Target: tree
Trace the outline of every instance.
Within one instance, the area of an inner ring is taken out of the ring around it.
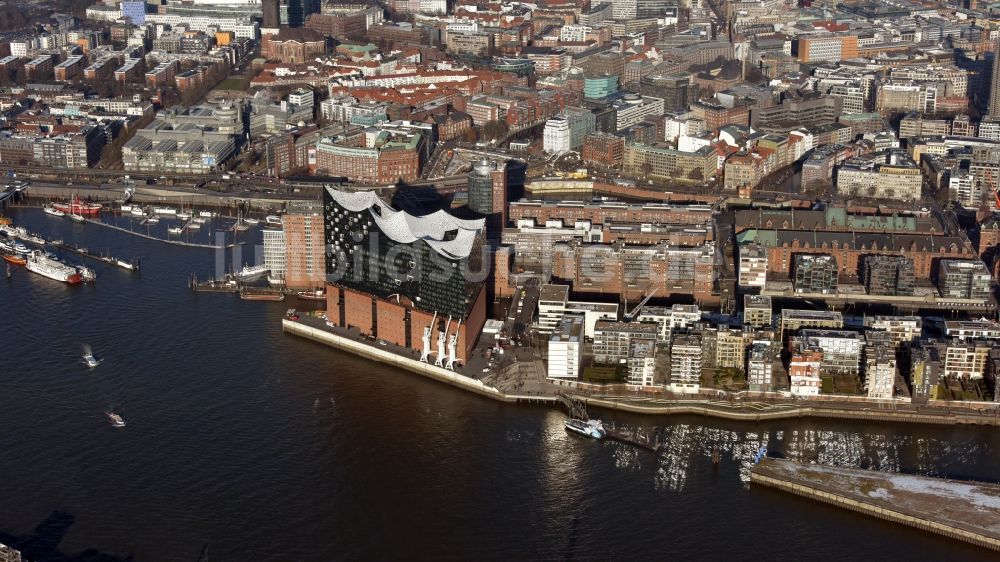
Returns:
[[[482,140],[490,141],[491,140],[498,140],[506,135],[509,129],[508,125],[505,122],[497,120],[491,120],[484,124],[481,129],[481,135]]]

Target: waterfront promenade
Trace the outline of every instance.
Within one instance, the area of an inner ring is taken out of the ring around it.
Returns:
[[[936,478],[821,465],[803,464],[785,460],[765,458],[752,469],[751,484],[776,489],[867,515],[913,527],[994,550],[1000,551],[1000,485],[988,483],[955,481]]]
[[[894,407],[881,408],[874,402],[836,402],[774,399],[770,401],[734,399],[707,398],[703,396],[658,398],[617,394],[600,395],[592,391],[584,393],[571,388],[554,385],[536,386],[542,390],[531,392],[502,391],[474,375],[483,375],[477,367],[468,368],[463,372],[456,372],[419,361],[411,350],[397,349],[368,340],[349,330],[327,327],[321,318],[303,317],[299,320],[282,319],[283,332],[406,370],[494,400],[509,403],[558,405],[559,394],[577,398],[593,407],[636,414],[657,415],[695,415],[736,421],[759,422],[773,420],[816,418],[944,425],[977,425],[1000,426],[1000,416],[996,409],[981,411],[958,408],[931,407],[902,409]]]

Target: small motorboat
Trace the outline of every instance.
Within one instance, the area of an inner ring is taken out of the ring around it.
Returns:
[[[143,208],[139,206],[133,206],[130,210],[130,214],[134,216],[145,216],[145,212]]]
[[[116,413],[112,411],[106,411],[105,414],[109,420],[113,427],[120,428],[125,427],[126,423],[125,418],[123,414]]]
[[[147,224],[158,224],[161,220],[157,217],[155,216],[151,216],[146,219]]]
[[[96,368],[101,362],[96,358],[92,352],[88,352],[83,355],[83,360],[86,365],[90,368]]]
[[[133,209],[133,205],[127,204],[122,204],[120,209],[122,213],[130,213]]]
[[[43,207],[43,212],[50,215],[58,217],[63,217],[67,214],[65,212],[50,206]]]
[[[178,212],[176,215],[178,219],[184,220],[188,220],[192,218],[192,214],[188,212]]]
[[[68,216],[69,219],[75,222],[82,223],[86,221],[86,219],[81,215],[76,214],[71,212]]]
[[[255,225],[259,224],[260,221],[258,219],[248,218],[244,218],[243,221],[247,224],[251,225]]]
[[[178,235],[182,233],[183,231],[184,230],[180,227],[169,227],[167,230],[169,234]]]
[[[191,224],[195,224],[202,225],[206,223],[208,219],[201,217],[196,217],[192,219]]]
[[[269,224],[274,225],[278,225],[282,224],[281,217],[276,215],[267,215],[264,220]]]

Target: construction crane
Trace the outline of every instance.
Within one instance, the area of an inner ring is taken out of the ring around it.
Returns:
[[[660,289],[657,287],[640,301],[635,308],[630,311],[626,312],[623,317],[624,321],[629,322],[633,320],[637,316],[641,310],[656,293]]]

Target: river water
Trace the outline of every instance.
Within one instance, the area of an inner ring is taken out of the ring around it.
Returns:
[[[143,261],[141,276],[96,263],[97,284],[69,288],[18,268],[10,280],[0,279],[0,323],[4,341],[0,361],[0,471],[4,509],[0,510],[0,541],[23,548],[30,560],[194,561],[207,544],[209,560],[318,561],[372,559],[488,560],[833,559],[988,560],[991,553],[952,541],[747,484],[751,458],[762,444],[791,458],[874,469],[997,481],[1000,477],[1000,438],[996,429],[910,426],[809,420],[747,424],[688,417],[645,417],[596,412],[605,419],[655,432],[668,444],[658,455],[623,444],[585,440],[564,432],[561,412],[548,408],[504,405],[281,333],[279,318],[285,309],[301,303],[244,302],[228,294],[194,294],[185,288],[191,272],[207,278],[217,269],[214,250],[170,246],[92,225],[78,225],[31,210],[14,208],[7,214],[36,233]],[[101,413],[109,407],[124,409],[128,427],[112,429]],[[91,372],[79,360],[83,344],[92,346],[104,362]],[[721,464],[712,466],[712,450],[721,451]]]

